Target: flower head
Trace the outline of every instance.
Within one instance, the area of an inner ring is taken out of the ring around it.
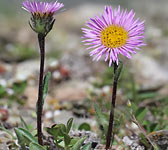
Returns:
[[[144,39],[144,21],[140,21],[140,18],[134,19],[135,14],[132,10],[129,12],[126,10],[120,10],[120,6],[118,6],[118,9],[114,9],[113,10],[111,6],[105,6],[105,9],[103,15],[102,13],[100,17],[99,16],[95,16],[95,18],[90,18],[90,21],[87,22],[86,25],[88,28],[82,28],[83,34],[84,32],[83,38],[85,38],[86,39],[82,42],[86,42],[85,45],[89,45],[90,46],[86,49],[94,49],[90,52],[90,56],[91,56],[95,55],[93,59],[98,61],[104,54],[105,56],[105,60],[106,62],[109,58],[109,65],[110,67],[114,61],[118,64],[118,55],[121,54],[125,56],[130,59],[131,57],[130,53],[136,54],[135,50],[139,50],[141,46],[145,46]]]
[[[35,32],[40,33],[45,35],[51,30],[55,20],[53,17],[54,14],[58,12],[58,10],[62,8],[64,6],[63,4],[56,1],[54,2],[44,2],[38,1],[36,2],[35,0],[31,1],[29,0],[25,0],[27,1],[24,1],[22,5],[24,5],[21,7],[32,14],[31,20],[32,22],[32,24],[30,24],[32,28]]]

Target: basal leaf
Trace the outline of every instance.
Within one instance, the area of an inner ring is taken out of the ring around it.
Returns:
[[[65,146],[68,146],[70,144],[71,140],[70,136],[67,134],[65,134],[64,137]]]
[[[79,150],[86,138],[87,137],[82,137],[84,138],[79,139],[71,149],[72,150]]]
[[[36,143],[31,142],[29,146],[29,150],[46,150],[46,148],[45,148],[40,145]]]
[[[82,123],[79,127],[78,129],[81,130],[90,131],[91,129],[90,125],[87,123]]]
[[[91,144],[89,143],[85,145],[84,145],[82,149],[83,150],[91,150]]]
[[[97,119],[99,124],[104,128],[105,131],[108,125],[108,120],[107,122],[106,118],[101,111],[98,105],[97,104],[93,105],[95,106],[95,110]]]
[[[72,126],[73,120],[73,118],[70,118],[67,123],[67,131],[66,131],[68,134]]]
[[[146,115],[147,111],[148,110],[144,107],[140,107],[136,112],[135,115],[138,121],[142,123],[143,123],[143,120]]]
[[[22,117],[20,115],[20,119],[23,127],[27,130],[29,130],[29,129],[26,123]]]
[[[21,143],[25,143],[29,145],[31,142],[37,143],[37,141],[35,137],[33,137],[31,133],[25,129],[23,128],[15,128],[15,132],[17,136],[19,141],[20,141],[21,145],[23,144]]]

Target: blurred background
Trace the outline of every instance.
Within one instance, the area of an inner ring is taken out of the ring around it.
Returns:
[[[145,25],[146,25],[145,40],[148,45],[144,47],[134,55],[132,60],[120,57],[124,63],[124,70],[121,78],[121,82],[119,87],[118,106],[124,106],[128,99],[133,100],[138,99],[135,105],[145,107],[151,104],[155,104],[155,108],[165,106],[168,94],[168,30],[168,4],[167,0],[60,0],[58,1],[64,3],[65,7],[62,11],[55,15],[56,21],[52,30],[48,35],[46,39],[46,72],[51,70],[52,76],[45,108],[44,119],[44,123],[47,127],[56,122],[66,122],[71,115],[79,118],[74,121],[78,124],[84,121],[89,122],[91,126],[95,126],[95,120],[92,119],[94,112],[89,106],[88,100],[92,100],[93,93],[99,96],[104,96],[102,102],[105,98],[109,103],[111,93],[113,68],[109,68],[103,59],[98,62],[92,62],[92,58],[87,54],[89,53],[81,41],[82,34],[81,29],[89,18],[104,11],[104,5],[112,5],[114,8],[121,4],[121,8],[133,9],[136,13],[136,17],[140,17],[142,20],[146,20]],[[0,105],[1,121],[7,122],[10,127],[15,126],[20,121],[19,117],[20,113],[28,123],[35,124],[35,104],[37,97],[37,88],[38,80],[37,80],[39,69],[39,50],[37,40],[37,36],[31,29],[28,24],[30,18],[30,14],[21,8],[22,0],[1,0],[0,3],[0,99]],[[167,121],[154,130],[167,129]],[[158,111],[166,114],[166,108]],[[165,101],[160,101],[163,97]],[[155,103],[157,99],[160,102]],[[155,120],[154,116],[151,121]]]
[[[138,74],[137,78],[142,74],[142,78],[146,79],[150,79],[149,82],[152,82],[153,80],[158,83],[163,82],[164,84],[167,79],[167,72],[168,68],[167,59],[168,54],[167,49],[167,43],[168,29],[167,24],[168,18],[167,13],[168,5],[166,0],[157,1],[159,0],[140,0],[142,1],[134,0],[66,0],[62,0],[65,6],[63,11],[55,16],[56,20],[53,31],[48,35],[47,40],[47,53],[50,58],[63,54],[62,56],[66,59],[66,55],[71,56],[68,54],[72,53],[73,61],[75,66],[81,68],[79,62],[76,60],[81,60],[82,55],[87,55],[88,52],[86,52],[80,38],[82,36],[81,27],[84,27],[84,23],[91,17],[98,13],[103,12],[104,5],[112,5],[114,7],[120,4],[122,8],[133,9],[136,13],[136,17],[146,20],[146,38],[147,46],[135,56],[133,57],[133,61],[127,62],[137,66],[132,71],[143,73],[136,73]],[[36,35],[31,29],[28,24],[28,20],[30,19],[30,14],[21,9],[21,5],[22,1],[16,0],[1,0],[0,5],[1,10],[0,17],[1,21],[0,42],[1,61],[7,62],[11,64],[18,62],[23,62],[38,57],[38,47],[37,42]],[[86,75],[91,76],[86,72],[90,70],[90,66],[85,64],[82,64],[84,68],[82,70]],[[91,62],[91,58],[87,59]],[[79,69],[75,71],[80,72]],[[96,63],[90,65],[96,65]],[[73,67],[72,65],[68,67]],[[85,61],[82,63],[86,63]]]

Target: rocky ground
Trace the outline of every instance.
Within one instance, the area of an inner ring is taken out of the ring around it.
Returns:
[[[88,106],[87,102],[85,101],[88,97],[87,89],[92,89],[92,82],[100,80],[100,74],[105,71],[107,64],[102,60],[98,62],[93,62],[85,48],[81,42],[81,28],[88,17],[93,15],[103,9],[103,5],[94,3],[90,4],[85,3],[85,4],[66,10],[62,13],[56,15],[56,22],[52,31],[47,37],[46,46],[47,56],[45,70],[53,72],[49,88],[49,93],[45,102],[45,105],[43,117],[44,126],[50,126],[54,123],[66,123],[69,117],[74,117],[74,123],[78,125],[84,122],[88,122],[92,127],[93,129],[96,128],[96,121],[92,113],[87,110]],[[27,123],[35,127],[36,123],[35,120],[36,116],[35,112],[35,108],[37,97],[37,80],[39,69],[38,47],[35,33],[33,33],[27,23],[29,15],[18,14],[23,18],[20,21],[18,16],[13,24],[12,21],[15,19],[7,20],[4,16],[0,17],[4,20],[0,22],[0,75],[0,84],[7,89],[8,97],[2,97],[0,100],[0,109],[1,123],[5,125],[8,128],[12,128],[16,126],[20,123],[20,115],[24,118]],[[160,92],[164,95],[168,93],[168,88],[167,84],[168,80],[168,60],[167,62],[168,53],[167,49],[168,45],[168,28],[165,21],[167,20],[164,9],[159,11],[156,2],[149,9],[144,11],[137,7],[136,1],[129,6],[135,6],[138,12],[137,16],[142,16],[142,18],[146,20],[146,40],[147,46],[145,47],[135,55],[131,61],[123,58],[124,66],[132,72],[138,85],[143,88],[152,88],[160,86],[164,86]],[[21,104],[17,102],[7,102],[10,95],[11,95],[15,92],[12,88],[13,83],[22,83],[26,80],[27,84],[24,91],[20,96]],[[0,132],[0,143],[4,143],[9,139],[4,132]],[[6,150],[3,144],[0,149]],[[153,12],[153,8],[157,9],[157,12]]]

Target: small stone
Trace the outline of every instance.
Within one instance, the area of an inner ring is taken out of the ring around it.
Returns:
[[[31,86],[28,87],[27,86],[24,92],[24,94],[27,98],[26,104],[25,105],[30,108],[35,108],[36,107],[36,103],[38,95],[36,94],[38,94],[38,90],[37,87]]]
[[[101,90],[97,88],[95,88],[94,91],[95,94],[100,95],[101,94]]]
[[[23,81],[27,80],[27,76],[24,74],[17,74],[17,77],[16,75],[15,80],[21,82],[19,81]]]
[[[62,77],[63,76],[64,78],[68,78],[69,76],[69,71],[66,67],[60,66],[59,69],[59,71]]]
[[[59,64],[58,60],[53,60],[55,61],[50,62],[48,66],[48,69],[52,71],[53,70],[54,70],[58,69],[59,65]]]
[[[60,109],[60,105],[58,99],[48,99],[47,101],[49,106],[53,106],[51,107],[57,110]]]
[[[7,70],[5,66],[6,65],[0,64],[0,74],[2,74],[6,72]]]
[[[5,121],[8,120],[9,114],[7,110],[6,109],[0,108],[0,119],[1,121]]]
[[[14,90],[9,88],[6,89],[6,90],[9,95],[13,95],[14,94]]]
[[[21,63],[20,63],[17,65],[15,77],[14,77],[16,81],[23,81],[28,79],[33,76],[35,76],[37,71],[39,71],[39,61],[37,60],[28,60],[30,61],[25,61]]]
[[[62,79],[61,74],[59,71],[54,71],[52,75],[53,79],[57,81],[60,81]]]
[[[123,139],[123,141],[125,144],[130,146],[133,142],[128,136],[125,136]]]
[[[108,86],[104,86],[102,89],[102,91],[106,94],[108,94],[110,92],[111,88]]]
[[[7,85],[7,83],[5,79],[0,79],[0,85],[3,85],[1,86],[6,87]]]
[[[53,113],[51,111],[47,111],[45,114],[45,116],[47,119],[51,119],[53,117]]]
[[[54,116],[56,116],[60,115],[61,111],[60,113],[60,110],[56,110],[55,112],[54,110]]]

